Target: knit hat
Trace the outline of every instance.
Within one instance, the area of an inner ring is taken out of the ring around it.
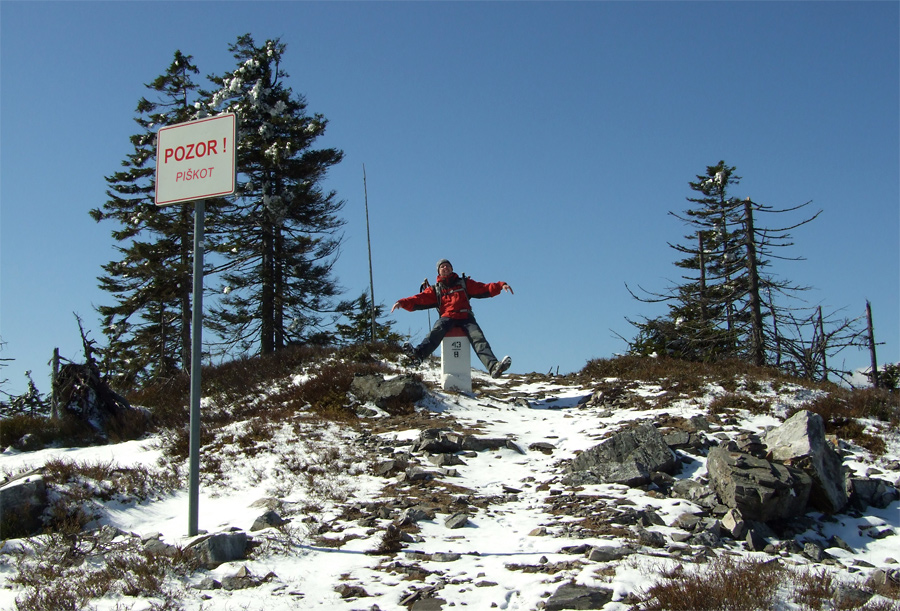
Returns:
[[[452,266],[452,265],[448,259],[442,259],[438,261],[436,266],[437,268],[438,273],[440,273],[440,268],[442,264],[446,263]]]

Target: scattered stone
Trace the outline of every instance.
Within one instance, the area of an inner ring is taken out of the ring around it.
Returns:
[[[212,569],[224,563],[244,559],[247,545],[247,533],[239,532],[222,533],[204,536],[188,545],[188,549],[192,549],[197,555],[198,559],[208,568]]]
[[[873,592],[845,584],[838,584],[835,589],[834,602],[836,609],[860,609],[874,596]]]
[[[469,522],[467,514],[463,513],[455,513],[448,517],[445,521],[445,526],[449,529],[457,529],[465,527]]]
[[[583,610],[594,610],[601,609],[612,600],[613,592],[610,588],[592,587],[573,584],[564,584],[557,589],[548,599],[545,604],[544,611],[559,611],[576,609]]]
[[[885,509],[893,502],[900,499],[900,494],[895,486],[886,480],[876,479],[850,478],[849,487],[851,490],[851,503],[856,509],[863,511],[870,506],[880,509]]]
[[[760,552],[765,550],[768,543],[755,528],[750,528],[747,533],[745,539],[745,548],[749,551]]]
[[[287,523],[277,512],[271,510],[256,519],[250,529],[251,532],[253,532],[273,527],[279,527]]]
[[[626,546],[591,546],[586,555],[589,560],[597,562],[605,562],[616,561],[634,553],[634,550]]]
[[[362,587],[357,585],[353,585],[342,583],[334,588],[336,592],[340,595],[342,599],[361,598],[369,597],[371,595]]]
[[[638,539],[641,544],[649,547],[658,548],[662,548],[666,546],[666,539],[664,534],[657,531],[653,531],[641,529],[638,533]]]
[[[747,526],[739,509],[729,509],[723,518],[721,524],[732,539],[739,540],[745,536],[747,530]]]
[[[816,542],[810,542],[805,543],[803,546],[803,553],[806,557],[815,562],[821,562],[826,558],[826,554],[822,545]]]
[[[855,553],[855,550],[840,537],[837,535],[835,535],[830,538],[828,542],[829,546],[841,549],[847,551],[851,553]]]
[[[556,447],[550,443],[544,442],[536,442],[529,445],[528,449],[532,451],[538,451],[544,454],[548,455],[552,454]]]

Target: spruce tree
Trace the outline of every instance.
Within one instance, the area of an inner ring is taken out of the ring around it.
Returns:
[[[349,324],[337,323],[337,331],[342,341],[351,344],[372,342],[372,310],[368,292],[364,292],[354,301],[342,304],[340,309],[345,317],[349,320]],[[376,305],[375,310],[375,341],[396,343],[402,341],[404,337],[392,330],[393,321],[388,321],[381,323],[377,320],[383,317],[384,311],[383,305]]]
[[[146,85],[152,94],[139,100],[135,120],[142,130],[129,138],[134,150],[122,162],[123,169],[106,177],[108,199],[102,207],[89,212],[96,221],[110,220],[119,224],[112,232],[120,258],[103,265],[104,274],[98,277],[100,288],[109,293],[115,304],[97,307],[103,319],[103,331],[107,338],[107,348],[103,351],[104,365],[121,388],[126,388],[148,377],[170,374],[180,369],[188,370],[191,358],[190,351],[193,205],[189,203],[159,208],[154,203],[155,184],[156,134],[160,127],[184,122],[196,118],[198,89],[192,78],[199,72],[189,55],[176,51],[172,62],[164,73]]]
[[[682,282],[670,288],[667,294],[650,294],[650,298],[635,297],[643,301],[668,303],[668,316],[642,322],[629,321],[640,331],[631,345],[634,352],[657,351],[697,360],[714,360],[724,358],[742,358],[760,366],[774,362],[781,365],[781,356],[796,338],[786,338],[780,334],[778,321],[786,319],[796,323],[790,307],[783,302],[776,304],[773,295],[793,300],[805,288],[780,279],[767,271],[772,259],[788,259],[775,251],[792,245],[790,231],[815,219],[818,213],[790,227],[778,228],[761,227],[756,217],[765,213],[788,213],[804,207],[809,203],[789,209],[780,210],[731,196],[729,189],[741,181],[734,168],[721,161],[688,184],[699,195],[687,198],[694,205],[683,214],[670,213],[691,227],[693,232],[685,236],[685,243],[669,245],[685,257],[674,264],[687,272]]]
[[[248,33],[230,46],[238,67],[223,75],[209,78],[219,88],[209,94],[209,113],[232,112],[238,116],[237,189],[232,205],[222,211],[220,220],[228,237],[222,242],[224,259],[220,301],[210,308],[210,325],[223,339],[224,349],[245,352],[255,346],[265,355],[289,344],[321,339],[321,325],[326,314],[335,314],[332,299],[340,292],[331,271],[341,243],[337,232],[344,223],[337,215],[343,205],[333,192],[324,191],[321,184],[329,168],[342,160],[343,152],[334,148],[314,149],[313,144],[325,131],[328,121],[320,114],[308,115],[305,97],[294,93],[285,81],[288,75],[281,66],[286,46],[275,39],[258,46]]]

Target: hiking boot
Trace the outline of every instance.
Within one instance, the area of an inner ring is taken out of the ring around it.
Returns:
[[[419,365],[422,360],[416,352],[414,347],[407,342],[404,342],[401,348],[403,354],[401,358],[402,362],[410,366],[415,367]]]
[[[511,360],[509,356],[505,356],[502,360],[497,362],[491,367],[490,374],[492,378],[499,378],[504,372],[510,368],[511,364]]]

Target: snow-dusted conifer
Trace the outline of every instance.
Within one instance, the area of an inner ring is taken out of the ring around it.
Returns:
[[[104,352],[105,365],[120,387],[125,388],[148,377],[164,375],[189,367],[191,346],[190,337],[193,217],[193,203],[188,203],[159,208],[154,203],[155,184],[156,135],[159,128],[195,119],[198,91],[192,77],[199,72],[189,55],[176,51],[172,62],[164,73],[145,85],[152,95],[141,98],[137,106],[135,119],[141,130],[129,138],[134,150],[122,161],[122,169],[106,177],[108,200],[100,207],[89,212],[96,221],[109,220],[119,224],[112,232],[120,257],[103,266],[104,274],[98,277],[101,288],[108,293],[115,304],[98,306],[108,344]],[[216,202],[208,202],[208,206],[214,208]]]
[[[344,203],[321,187],[328,169],[342,160],[343,152],[334,148],[314,149],[313,144],[324,132],[328,121],[320,114],[309,115],[305,98],[288,88],[282,62],[286,45],[271,39],[258,46],[249,34],[241,36],[229,47],[238,63],[233,71],[209,78],[219,87],[208,95],[209,113],[232,112],[237,115],[239,129],[237,153],[238,183],[233,205],[221,215],[227,237],[221,248],[226,261],[222,281],[230,290],[210,311],[210,325],[224,340],[226,350],[235,349],[241,352],[256,348],[265,355],[294,342],[303,342],[321,338],[319,326],[325,314],[334,310],[331,301],[339,292],[331,271],[341,242],[337,232],[344,222],[337,216]]]

